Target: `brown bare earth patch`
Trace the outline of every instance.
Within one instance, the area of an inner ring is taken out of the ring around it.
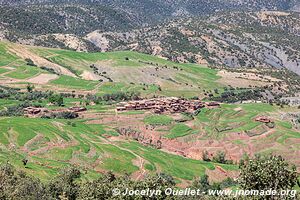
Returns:
[[[28,82],[35,84],[46,84],[53,80],[57,79],[58,77],[58,75],[52,74],[41,74],[37,76],[26,80]]]
[[[95,74],[89,71],[84,71],[81,75],[82,78],[86,80],[99,80],[99,77]]]
[[[263,86],[270,85],[274,82],[276,82],[283,81],[269,76],[263,76],[263,77],[257,74],[248,72],[247,73],[231,72],[224,70],[222,70],[218,72],[218,75],[222,77],[218,81],[218,82],[223,84],[230,85],[234,87],[249,87],[249,85],[254,86]]]
[[[282,16],[280,17],[285,16],[289,16],[290,14],[290,13],[278,11],[262,11],[258,13],[257,16],[261,21],[270,21],[277,24],[278,23],[275,17]]]

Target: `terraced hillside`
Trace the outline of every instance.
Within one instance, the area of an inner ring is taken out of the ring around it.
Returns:
[[[180,96],[197,96],[204,93],[203,90],[209,90],[222,87],[222,83],[218,83],[219,76],[216,70],[202,66],[191,64],[178,64],[159,58],[134,52],[96,53],[84,53],[55,49],[35,48],[5,43],[0,44],[4,52],[3,57],[8,56],[7,62],[3,60],[1,78],[2,76],[2,83],[6,83],[11,86],[29,83],[41,83],[36,86],[46,89],[50,88],[64,91],[81,90],[86,93],[88,92],[101,94],[109,92],[120,91],[138,91],[147,96],[159,95]],[[36,66],[29,66],[23,61],[27,58],[31,59]]]
[[[262,103],[267,100],[261,96],[257,99],[244,99],[250,92],[257,91],[264,93],[271,87],[275,90],[282,86],[286,96],[293,85],[291,80],[281,80],[277,75],[278,71],[254,73],[253,69],[241,72],[222,69],[213,69],[197,64],[179,64],[157,57],[130,51],[123,51],[111,53],[82,53],[58,49],[41,48],[1,42],[0,48],[0,162],[8,161],[21,168],[24,157],[29,161],[24,170],[29,173],[47,180],[58,172],[62,166],[74,165],[85,172],[84,179],[92,179],[99,176],[104,172],[112,171],[119,175],[129,173],[133,179],[142,179],[147,173],[165,172],[175,177],[179,186],[184,186],[205,173],[209,175],[212,181],[219,181],[228,177],[236,177],[238,173],[237,163],[244,154],[275,152],[282,155],[299,168],[300,164],[297,158],[299,154],[299,133],[294,118],[285,117],[294,112],[298,108],[280,104]],[[184,97],[190,99],[202,99],[207,102],[215,98],[223,98],[220,107],[203,108],[197,113],[163,113],[159,115],[147,110],[136,110],[116,112],[117,102],[148,98],[155,98],[160,96],[169,97]],[[226,153],[226,163],[219,163],[212,159],[220,150]],[[243,94],[242,99],[232,104],[226,103],[229,91],[238,97]],[[274,123],[270,124],[254,121],[258,116],[268,116]],[[72,116],[69,109],[74,106],[87,108]],[[41,109],[40,114],[26,113],[24,108],[31,107]],[[203,151],[207,151],[212,161],[203,161]]]
[[[205,170],[213,170],[218,165],[195,160],[183,158],[179,156],[168,154],[157,150],[142,146],[134,142],[125,141],[115,142],[111,142],[103,136],[114,135],[119,135],[113,131],[109,131],[109,127],[102,125],[88,125],[82,120],[74,121],[71,126],[65,120],[55,120],[17,118],[1,119],[1,162],[8,161],[21,168],[23,158],[29,158],[29,163],[25,170],[46,180],[57,173],[60,168],[71,164],[77,166],[81,169],[86,171],[85,178],[92,178],[99,177],[101,172],[110,171],[119,174],[129,173],[136,178],[140,177],[146,173],[158,171],[166,171],[180,180],[192,180],[194,176],[199,176],[205,173]],[[190,163],[186,167],[180,166],[180,162]]]

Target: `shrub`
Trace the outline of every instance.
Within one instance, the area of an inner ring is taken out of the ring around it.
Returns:
[[[79,117],[78,113],[66,111],[65,112],[61,112],[46,114],[48,115],[43,115],[42,118],[47,119],[74,119]]]
[[[280,156],[273,155],[257,155],[252,159],[251,159],[246,163],[240,164],[241,172],[239,179],[239,184],[243,189],[252,190],[267,190],[271,189],[279,191],[282,190],[292,189],[297,183],[298,174],[295,166],[290,167],[288,163]]]

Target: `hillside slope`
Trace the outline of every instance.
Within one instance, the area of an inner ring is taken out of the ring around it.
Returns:
[[[54,1],[41,1],[37,2],[31,1],[22,6],[17,1],[15,5],[0,6],[0,39],[5,39],[23,44],[70,49],[81,51],[94,51],[135,50],[140,52],[164,57],[177,62],[193,62],[201,64],[208,64],[213,66],[242,67],[264,67],[286,68],[299,74],[299,33],[300,28],[299,13],[295,12],[286,12],[280,11],[298,7],[296,1],[249,1],[244,2],[226,1],[195,2],[191,1],[123,1],[117,0],[109,5],[109,1],[102,0],[97,2],[79,1]],[[157,24],[156,23],[176,17],[179,18]],[[255,11],[263,8],[274,11]],[[232,9],[239,9],[239,12],[233,12]],[[174,10],[176,7],[179,11]]]
[[[104,31],[126,30],[137,27],[141,22],[137,19],[135,15],[109,7],[101,5],[69,4],[62,4],[54,5],[39,5],[17,6],[0,6],[0,38],[15,42],[40,46],[58,47],[76,49],[83,51],[94,51],[96,50],[93,44],[81,38],[81,37],[88,33],[97,29]]]
[[[100,4],[110,6],[120,10],[125,10],[131,13],[135,13],[146,21],[143,22],[150,22],[162,20],[173,16],[192,15],[202,15],[209,14],[220,11],[247,10],[249,11],[270,10],[290,10],[298,4],[297,0],[243,0],[245,1],[233,0],[228,1],[226,0],[180,0],[166,0],[168,1],[160,0],[114,0],[24,0],[26,1],[15,0],[9,1],[1,0],[0,5],[12,5],[16,6],[21,5],[44,4],[70,3],[93,4]]]
[[[213,15],[207,18],[191,18],[173,21],[152,27],[135,30],[127,32],[115,33],[109,32],[105,33],[97,31],[91,33],[87,35],[86,39],[92,42],[104,51],[131,49],[141,52],[165,57],[174,61],[185,62],[193,62],[203,64],[209,63],[211,65],[233,67],[264,67],[287,68],[300,75],[300,70],[299,66],[300,62],[299,48],[300,18],[298,13],[265,11],[259,12],[248,12],[226,13]]]
[[[280,102],[268,104],[262,94],[275,95],[277,90],[278,95],[273,101],[282,96],[288,96],[299,91],[299,77],[282,70],[247,69],[234,71],[214,69],[195,64],[179,64],[154,56],[128,51],[101,53],[85,53],[66,50],[35,47],[5,42],[0,42],[0,163],[9,162],[25,171],[46,181],[56,175],[60,168],[72,165],[84,172],[83,179],[94,179],[109,171],[118,175],[129,174],[134,180],[143,179],[146,175],[162,172],[172,175],[180,187],[189,184],[197,177],[209,174],[210,180],[218,182],[229,177],[236,177],[238,173],[238,166],[234,165],[245,153],[249,154],[275,152],[281,155],[299,168],[299,121],[295,112],[296,107],[290,107]],[[207,102],[216,99],[222,102],[219,106],[208,106],[195,113],[177,112],[168,112],[157,114],[150,110],[139,110],[117,111],[118,102],[144,98],[162,99],[160,97],[185,97],[185,102],[200,98]],[[226,153],[227,164],[215,162],[202,161],[202,153],[206,150],[212,158],[219,150]],[[273,123],[266,123],[255,120],[262,115],[268,117]],[[69,112],[75,107],[85,108],[74,115]],[[62,97],[62,104],[56,104],[57,95]],[[28,163],[24,169],[22,159],[27,159]],[[29,112],[33,108],[39,112]]]

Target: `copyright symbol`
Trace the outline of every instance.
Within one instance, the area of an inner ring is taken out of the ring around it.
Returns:
[[[113,196],[117,196],[120,195],[120,190],[117,188],[115,188],[112,190]]]

